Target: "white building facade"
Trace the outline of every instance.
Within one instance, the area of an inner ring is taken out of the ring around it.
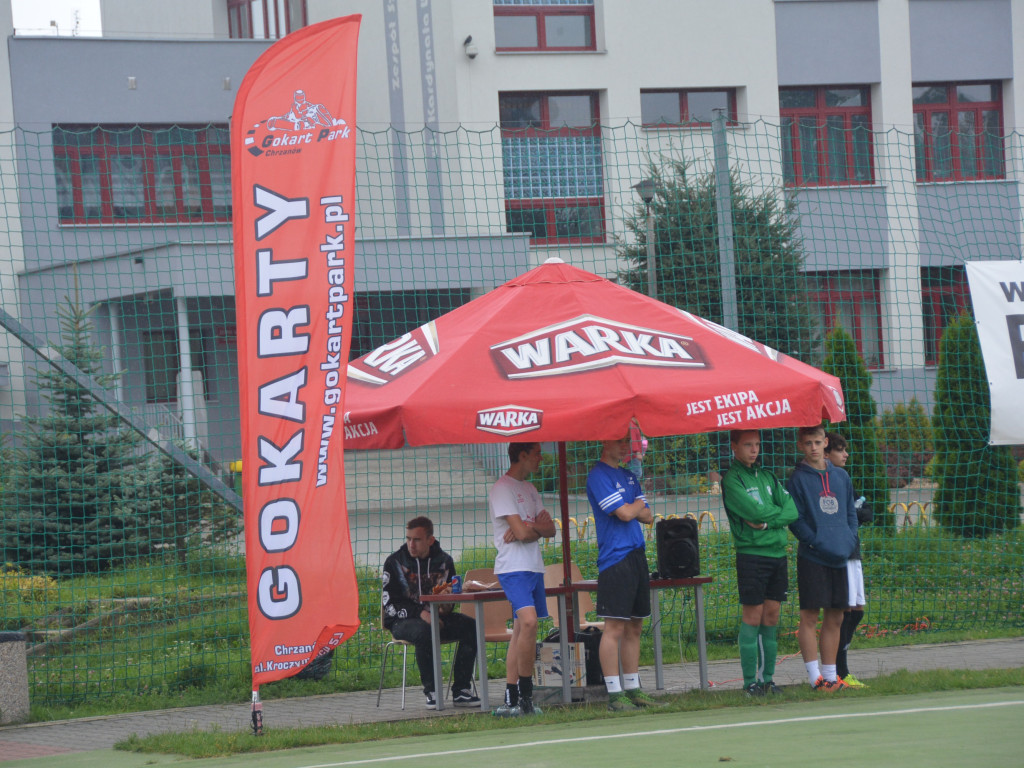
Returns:
[[[683,159],[697,173],[714,171],[716,138],[732,169],[750,188],[794,201],[804,250],[810,314],[851,331],[874,376],[874,396],[885,407],[916,397],[930,403],[939,336],[946,321],[968,303],[962,265],[966,259],[1020,259],[1024,209],[1024,0],[309,0],[102,0],[103,37],[23,37],[11,28],[10,3],[5,4],[9,77],[0,79],[4,230],[0,238],[0,292],[5,310],[42,338],[57,338],[55,303],[75,290],[90,307],[111,368],[124,374],[115,394],[161,428],[200,442],[218,462],[238,456],[228,129],[236,90],[250,64],[284,32],[338,15],[363,14],[359,54],[356,353],[361,353],[553,256],[612,277],[622,268],[616,248],[631,237],[626,222],[643,207],[634,187],[661,158]],[[10,335],[0,338],[0,422],[37,407],[29,372],[37,358]]]

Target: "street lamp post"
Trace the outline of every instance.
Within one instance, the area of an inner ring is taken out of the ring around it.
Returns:
[[[632,187],[639,195],[645,204],[646,214],[646,247],[648,296],[657,299],[655,254],[654,239],[654,219],[652,205],[657,189],[657,183],[652,179],[643,179]]]

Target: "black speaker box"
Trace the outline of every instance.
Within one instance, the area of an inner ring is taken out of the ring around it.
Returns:
[[[660,519],[655,526],[657,568],[660,575],[666,578],[684,578],[696,576],[700,574],[698,528],[697,521],[691,517]]]

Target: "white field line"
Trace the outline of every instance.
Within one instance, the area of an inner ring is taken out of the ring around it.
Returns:
[[[977,704],[928,707],[859,713],[840,713],[769,720],[749,721],[735,723],[703,726],[689,726],[676,728],[568,738],[558,738],[511,744],[399,755],[348,761],[301,766],[295,768],[337,768],[412,759],[427,759],[435,757],[550,746],[556,744],[580,743],[655,735],[668,735],[690,732],[707,731],[797,723],[816,722],[837,719],[860,718],[967,710],[1024,705],[1024,700]]]

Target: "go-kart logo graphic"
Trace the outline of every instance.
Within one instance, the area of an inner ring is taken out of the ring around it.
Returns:
[[[325,105],[307,100],[304,90],[295,90],[290,108],[285,114],[271,117],[254,125],[248,131],[244,142],[248,151],[255,156],[265,154],[298,154],[303,145],[349,137],[349,128],[345,120],[333,117]]]

